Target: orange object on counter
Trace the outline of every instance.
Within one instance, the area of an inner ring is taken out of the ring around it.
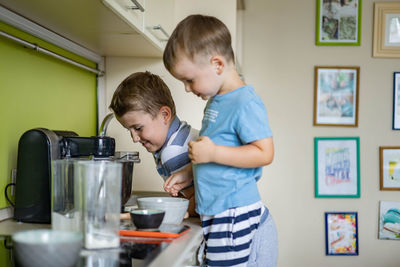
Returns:
[[[119,234],[123,236],[142,237],[162,238],[176,238],[181,236],[186,233],[190,230],[190,227],[186,225],[183,225],[179,232],[164,232],[152,231],[132,230],[121,230],[120,229]]]

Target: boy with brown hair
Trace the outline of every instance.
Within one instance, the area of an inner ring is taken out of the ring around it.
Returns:
[[[148,152],[152,153],[155,161],[157,170],[164,181],[174,173],[186,167],[190,162],[188,155],[188,141],[195,140],[198,136],[198,131],[194,129],[184,121],[180,121],[176,114],[176,110],[174,102],[168,87],[159,76],[146,71],[134,73],[121,82],[113,95],[110,106],[114,113],[116,118],[121,124],[125,128],[130,132],[133,142],[142,144]],[[180,194],[190,200],[188,211],[190,215],[195,215],[194,208],[194,187],[190,184],[181,190]]]
[[[174,174],[165,181],[164,189],[174,195],[193,181],[195,185],[196,210],[200,215],[203,229],[205,254],[205,266],[275,266],[277,261],[277,237],[275,225],[267,208],[262,204],[256,183],[261,177],[262,167],[272,162],[274,153],[272,134],[268,124],[268,118],[264,104],[251,86],[244,83],[236,71],[230,33],[226,26],[214,16],[191,15],[179,23],[172,34],[166,46],[163,57],[164,65],[173,76],[184,83],[185,90],[194,94],[208,101],[204,111],[200,136],[196,141],[189,142],[189,156],[192,162],[193,176],[189,173],[191,166]]]

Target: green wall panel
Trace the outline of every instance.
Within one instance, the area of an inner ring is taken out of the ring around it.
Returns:
[[[37,127],[59,130],[72,130],[83,136],[91,136],[96,134],[96,75],[64,62],[24,47],[0,36],[0,123],[1,127],[0,136],[0,188],[4,188],[10,181],[11,168],[16,168],[17,148],[19,138],[26,130]],[[24,34],[4,24],[0,24],[0,29],[22,38]],[[30,35],[29,41],[34,42],[53,50],[58,49]],[[0,208],[7,206],[4,195],[0,193]],[[60,48],[56,52],[65,56],[71,57]],[[79,58],[75,56],[75,60]]]
[[[97,111],[96,102],[96,75],[69,64],[27,48],[0,36],[0,177],[0,209],[9,206],[3,193],[5,187],[11,180],[11,170],[17,166],[17,151],[19,138],[26,131],[33,128],[40,127],[56,130],[73,130],[81,136],[92,136],[96,134]],[[96,67],[96,64],[41,40],[0,22],[0,30],[4,31],[27,41],[36,43],[47,49],[92,67]],[[9,266],[8,253],[1,244],[0,253],[0,266]]]

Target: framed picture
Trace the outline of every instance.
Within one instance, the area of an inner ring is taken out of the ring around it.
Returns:
[[[316,45],[360,45],[361,29],[361,0],[317,0]]]
[[[326,212],[325,215],[326,244],[326,255],[358,255],[358,225],[357,212]]]
[[[374,2],[374,24],[373,47],[373,57],[394,58],[400,58],[400,2]]]
[[[357,127],[358,123],[358,109],[359,87],[359,67],[343,67],[315,66],[315,73],[314,96],[314,117],[313,124],[316,126],[338,126]]]
[[[379,226],[379,232],[378,239],[389,239],[400,240],[400,202],[396,202],[380,201],[380,205]]]
[[[340,198],[360,198],[360,174],[359,151],[359,137],[315,137],[314,141],[315,155],[315,197],[324,198],[331,198],[335,197]]]
[[[393,130],[400,130],[400,72],[396,72],[394,73],[393,92],[393,127],[392,125]]]
[[[379,147],[380,155],[380,190],[400,190],[400,147]]]

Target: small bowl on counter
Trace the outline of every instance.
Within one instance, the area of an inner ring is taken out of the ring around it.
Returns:
[[[132,223],[135,225],[138,230],[155,230],[159,228],[162,222],[165,215],[165,211],[163,210],[147,209],[134,209],[130,211],[130,215]]]
[[[139,209],[152,209],[161,210],[165,211],[165,215],[162,224],[181,224],[183,220],[188,208],[189,200],[183,198],[173,197],[142,197],[137,199],[137,202]]]
[[[38,230],[31,230],[18,232],[12,235],[13,247],[17,262],[24,267],[51,267],[55,266],[60,267],[65,267],[74,266],[77,264],[82,246],[82,242],[83,238],[82,234],[77,232],[46,229],[40,229]]]

